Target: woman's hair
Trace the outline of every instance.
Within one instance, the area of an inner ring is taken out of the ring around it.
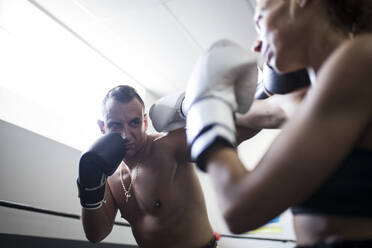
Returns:
[[[372,0],[322,0],[322,1],[326,8],[327,13],[329,16],[332,25],[333,25],[346,33],[350,33],[354,35],[360,35],[358,34],[368,33],[372,32]]]
[[[336,28],[342,32],[348,35],[350,34],[355,35],[372,32],[372,0],[321,0],[321,1],[325,8],[326,13],[330,19],[330,23]],[[296,0],[291,0],[291,12],[293,12]]]

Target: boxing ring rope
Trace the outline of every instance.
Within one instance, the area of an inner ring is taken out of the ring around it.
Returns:
[[[13,202],[8,201],[0,200],[0,206],[15,209],[28,211],[33,212],[46,214],[63,217],[75,219],[81,219],[81,216],[76,214],[67,213],[55,211],[43,208],[40,208],[24,204]],[[123,222],[119,222],[115,221],[115,225],[121,226],[125,226],[130,227],[130,224]]]
[[[280,239],[270,238],[252,237],[242,236],[226,234],[220,234],[220,237],[226,238],[243,239],[257,240],[266,241],[280,242],[284,243],[291,242],[289,243],[293,243],[297,242],[295,240],[287,239]]]
[[[0,200],[0,206],[15,209],[33,212],[45,214],[62,217],[81,220],[81,215],[74,214],[56,211],[47,209],[19,203],[8,201]],[[226,238],[245,239],[255,240],[268,241],[280,242],[285,243],[290,242],[295,243],[295,240],[287,239],[264,238],[256,237],[251,237],[234,235],[224,234],[220,234],[220,237]],[[121,222],[115,221],[113,225],[130,227],[130,224],[123,222]]]

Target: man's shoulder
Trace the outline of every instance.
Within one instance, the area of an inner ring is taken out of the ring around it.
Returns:
[[[170,140],[181,139],[181,140],[185,138],[186,136],[185,129],[178,129],[173,131],[160,133],[154,133],[148,134],[148,138],[152,141],[150,142],[169,142]]]
[[[168,149],[177,148],[177,146],[182,144],[183,146],[186,142],[186,136],[185,129],[178,129],[173,131],[165,133],[161,133],[149,134],[148,136],[151,141],[151,146],[154,148],[162,148],[162,149],[166,148]]]
[[[154,142],[158,140],[163,138],[163,137],[167,135],[167,133],[152,133],[147,135],[149,140],[152,142]]]

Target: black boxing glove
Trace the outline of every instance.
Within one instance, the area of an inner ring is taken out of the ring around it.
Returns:
[[[82,207],[88,209],[96,209],[100,207],[104,200],[105,186],[107,177],[113,174],[113,173],[120,164],[125,155],[126,151],[125,142],[119,133],[109,133],[104,135],[100,138],[84,153],[82,155],[79,162],[79,176],[77,180],[80,202]]]
[[[310,85],[311,83],[306,69],[303,69],[288,73],[282,74],[277,72],[266,63],[263,66],[262,81],[258,83],[255,95],[255,99],[264,99],[274,94],[285,94]]]

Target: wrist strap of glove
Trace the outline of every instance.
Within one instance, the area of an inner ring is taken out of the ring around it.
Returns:
[[[191,149],[192,159],[194,155],[194,160],[196,164],[201,171],[206,172],[206,161],[207,155],[209,151],[212,147],[218,143],[220,145],[225,145],[223,146],[234,148],[235,134],[229,130],[222,126],[216,126],[218,125],[212,127],[199,136],[199,137],[192,145]]]
[[[204,156],[209,148],[217,141],[221,141],[231,147],[235,147],[236,139],[234,117],[230,105],[218,98],[205,98],[193,104],[189,110],[187,116],[187,138],[191,148],[191,159],[196,162],[199,168],[203,171],[205,171],[205,167]]]
[[[97,209],[101,207],[104,201],[105,188],[106,184],[104,179],[104,183],[94,188],[87,188],[81,185],[79,178],[77,179],[78,195],[80,199],[81,206],[86,209],[92,210]]]

